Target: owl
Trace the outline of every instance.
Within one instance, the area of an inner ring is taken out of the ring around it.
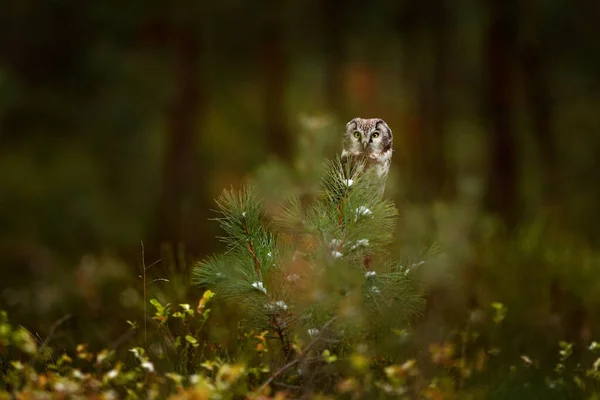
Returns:
[[[390,167],[392,154],[392,145],[393,139],[392,132],[386,122],[379,118],[364,119],[360,118],[355,118],[347,123],[344,138],[341,159],[344,165],[350,161],[354,164],[356,159],[364,162],[366,169],[375,168],[377,176],[381,179],[381,184],[380,195],[382,195],[385,187],[385,181]]]

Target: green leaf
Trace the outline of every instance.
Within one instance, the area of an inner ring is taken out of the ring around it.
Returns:
[[[129,326],[130,324],[130,329],[134,330],[138,328],[138,326],[137,321],[132,321],[128,320],[126,321]]]
[[[202,298],[206,301],[208,301],[212,299],[215,295],[215,293],[210,290],[206,290],[204,293]]]
[[[56,365],[60,367],[61,366],[64,364],[68,363],[68,364],[72,363],[73,359],[66,354],[63,354],[59,359],[56,364]]]
[[[190,335],[186,335],[185,337],[186,341],[192,345],[194,347],[198,347],[199,344],[198,343],[197,339]]]
[[[213,371],[214,368],[217,363],[217,362],[212,360],[208,360],[200,364],[200,365],[210,371]]]
[[[37,343],[30,333],[23,327],[19,327],[13,333],[13,340],[16,346],[22,351],[28,354],[34,354],[37,350]]]
[[[126,399],[129,400],[136,400],[139,398],[137,394],[132,389],[128,388],[126,389],[127,393]]]
[[[150,304],[151,304],[158,310],[156,311],[160,313],[164,312],[165,307],[157,300],[153,298],[153,299],[150,300]]]
[[[323,358],[326,363],[331,363],[336,361],[337,360],[337,356],[333,354],[328,350],[327,349],[323,351],[322,356]]]
[[[493,320],[495,324],[499,324],[505,319],[507,312],[507,308],[502,303],[498,302],[493,302],[491,305],[495,312],[493,318]]]
[[[178,385],[182,383],[183,379],[184,378],[180,375],[175,373],[172,373],[168,372],[170,373],[165,373],[165,376],[171,380]]]
[[[19,361],[11,361],[11,366],[12,364],[13,368],[20,371],[24,369],[24,365]]]
[[[180,304],[180,306],[186,314],[190,315],[191,317],[194,313],[194,312],[191,308],[189,304]]]
[[[135,347],[128,350],[133,353],[136,358],[143,361],[145,352],[144,348],[139,347]]]

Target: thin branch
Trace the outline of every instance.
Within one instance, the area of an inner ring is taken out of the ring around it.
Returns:
[[[142,275],[139,276],[143,281],[143,296],[144,328],[144,345],[147,346],[147,292],[146,287],[152,283],[159,281],[169,282],[169,280],[165,278],[157,278],[147,283],[146,280],[146,271],[151,267],[157,264],[162,261],[160,259],[147,266],[145,264],[145,255],[144,244],[141,240],[141,248],[142,270]]]
[[[314,345],[318,343],[319,340],[326,330],[336,319],[335,315],[329,321],[324,324],[319,333],[303,350],[297,358],[291,361],[280,368],[267,379],[259,388],[256,392],[260,393],[276,378],[284,372],[295,365],[302,361],[307,355]]]
[[[57,328],[65,322],[72,317],[72,314],[66,314],[66,315],[62,317],[53,323],[46,338],[41,344],[39,348],[38,352],[40,352],[47,346],[50,341],[54,336],[54,334]]]
[[[156,278],[146,284],[146,286],[159,281],[167,282],[171,282],[168,279],[164,278]]]
[[[157,260],[151,264],[144,268],[147,269],[148,269],[156,265],[161,262],[163,261],[160,259]]]
[[[296,390],[300,390],[303,388],[300,386],[287,384],[280,382],[274,381],[273,383],[274,385],[289,389]]]
[[[278,336],[279,341],[280,341],[285,358],[285,360],[288,360],[292,354],[292,347],[284,334],[282,327],[281,329],[281,324],[277,321],[278,315],[274,315],[271,319],[271,325],[275,330]]]
[[[147,269],[145,265],[145,259],[144,244],[141,240],[141,254],[143,271],[143,298],[144,306],[143,304],[144,318],[144,346],[148,345],[147,344],[147,305],[146,298],[147,300],[146,289],[146,271]]]
[[[122,334],[107,347],[110,349],[114,349],[118,348],[121,344],[128,340],[135,335],[135,330],[131,329],[127,329],[127,331],[126,331]]]
[[[300,362],[300,358],[296,358],[279,369],[260,386],[257,392],[259,393],[263,391],[273,380],[288,369]]]

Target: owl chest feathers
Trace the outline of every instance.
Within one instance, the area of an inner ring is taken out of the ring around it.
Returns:
[[[390,167],[392,155],[392,148],[382,152],[372,152],[367,154],[358,152],[352,152],[344,149],[341,155],[342,159],[347,159],[349,156],[355,159],[359,159],[364,161],[366,169],[376,168],[377,176],[384,179],[387,175]]]

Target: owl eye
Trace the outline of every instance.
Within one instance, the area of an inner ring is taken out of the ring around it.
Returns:
[[[371,138],[375,138],[379,137],[380,133],[377,131],[376,131],[372,133]]]
[[[358,131],[354,131],[354,137],[358,139],[360,139],[361,135],[362,134]]]

